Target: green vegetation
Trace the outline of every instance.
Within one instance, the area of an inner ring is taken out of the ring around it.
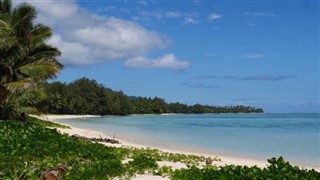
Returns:
[[[46,121],[38,119],[37,118],[28,116],[28,123],[36,125],[39,125],[45,127],[60,128],[66,128],[70,129],[70,127],[65,125],[60,124],[50,121]]]
[[[51,37],[52,33],[50,28],[42,24],[34,24],[33,22],[36,17],[36,11],[34,7],[25,3],[21,4],[13,9],[12,4],[10,0],[0,0],[0,119],[18,119],[25,120],[25,113],[32,112],[36,110],[30,107],[34,104],[40,102],[45,96],[41,88],[39,88],[39,84],[50,78],[55,76],[63,66],[55,58],[61,54],[59,50],[47,44],[46,41]]]
[[[168,159],[168,153],[163,153],[158,150],[148,149],[120,148],[108,147],[101,144],[79,139],[75,139],[65,134],[61,134],[55,129],[49,129],[45,127],[48,123],[38,123],[42,120],[37,120],[34,118],[28,119],[29,125],[16,121],[0,121],[0,179],[32,179],[41,178],[49,171],[54,171],[58,172],[58,176],[67,179],[77,179],[81,178],[90,179],[106,179],[114,177],[129,177],[138,173],[142,174],[146,171],[154,172],[159,168],[156,161]],[[188,156],[183,156],[179,154],[170,154],[170,158],[183,161]],[[121,163],[125,159],[133,159],[126,163]],[[55,124],[48,124],[51,126],[58,126]]]
[[[97,83],[96,81],[85,78],[82,78],[68,84],[59,82],[54,82],[50,84],[46,83],[43,87],[48,95],[37,107],[43,112],[58,114],[85,114],[108,115],[146,114],[175,113],[252,113],[261,113],[264,111],[258,107],[258,109],[248,106],[236,106],[220,107],[196,104],[191,106],[179,103],[166,103],[165,100],[157,97],[153,98],[137,97],[130,97],[121,92],[116,92]]]
[[[16,178],[21,179],[36,179],[36,177],[41,177],[43,172],[51,168],[59,171],[59,176],[63,176],[67,179],[77,179],[86,177],[95,178],[107,178],[121,175],[124,171],[124,167],[121,163],[121,157],[124,157],[118,149],[106,147],[100,144],[95,144],[87,141],[74,139],[66,135],[61,135],[54,129],[45,128],[39,125],[26,125],[22,123],[9,121],[2,121],[0,124],[0,174],[0,179],[12,179]]]
[[[53,126],[57,126],[53,124],[40,123],[40,120],[32,118],[32,120],[28,120],[29,124],[16,121],[0,121],[0,179],[41,179],[50,174],[65,179],[111,179],[117,177],[121,179],[126,179],[138,174],[143,174],[146,172],[161,176],[167,176],[173,179],[278,179],[320,179],[320,173],[314,170],[306,170],[291,166],[289,163],[284,161],[281,157],[268,160],[270,164],[267,168],[261,169],[257,167],[230,166],[218,167],[210,165],[203,167],[199,167],[199,163],[204,162],[205,157],[192,155],[174,154],[160,151],[156,149],[118,148],[105,146],[101,144],[88,141],[81,139],[75,139],[65,134],[61,134],[55,129],[43,127],[48,125]],[[166,161],[187,163],[188,168],[174,170],[169,166],[158,167],[157,161]],[[127,164],[123,161],[128,159]],[[219,161],[219,159],[214,159],[214,161]]]
[[[177,180],[198,180],[221,179],[265,179],[276,180],[285,179],[308,180],[315,180],[320,178],[320,173],[314,170],[302,170],[297,167],[291,166],[288,162],[284,161],[282,157],[278,158],[278,159],[274,158],[267,160],[270,164],[267,168],[261,169],[255,166],[251,167],[244,166],[237,166],[231,165],[218,168],[209,166],[205,167],[201,169],[195,166],[192,166],[187,169],[183,169],[175,170],[172,174],[172,179]]]
[[[174,153],[164,152],[157,149],[153,149],[149,148],[145,149],[137,148],[128,148],[124,149],[126,156],[126,158],[132,158],[134,155],[143,153],[144,154],[155,159],[157,161],[179,162],[183,163],[187,165],[199,165],[199,162],[204,162],[206,158],[203,156],[190,155]],[[216,158],[213,159],[213,161],[221,161],[220,159]]]

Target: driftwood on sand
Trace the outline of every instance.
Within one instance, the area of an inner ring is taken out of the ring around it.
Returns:
[[[78,139],[82,139],[95,142],[102,142],[114,144],[120,144],[120,142],[119,141],[114,139],[113,137],[113,139],[105,138],[103,139],[100,135],[100,138],[97,138],[93,137],[95,138],[90,138],[83,136],[81,136],[77,134],[73,134],[71,137]]]

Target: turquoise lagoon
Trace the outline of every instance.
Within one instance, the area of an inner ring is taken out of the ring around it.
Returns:
[[[71,125],[75,127],[99,131],[105,134],[112,136],[116,133],[116,137],[134,142],[139,144],[150,144],[155,147],[160,147],[175,149],[196,150],[219,154],[239,156],[265,160],[269,158],[282,156],[287,160],[295,164],[318,166],[320,165],[320,113],[312,114],[198,114],[186,115],[182,114],[168,115],[142,115],[120,116],[111,116],[99,118],[93,118],[66,120],[59,120],[59,122]]]

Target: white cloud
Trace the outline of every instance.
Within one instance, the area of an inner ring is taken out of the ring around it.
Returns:
[[[162,57],[155,59],[150,59],[141,56],[133,58],[127,60],[124,65],[125,67],[134,68],[167,68],[179,70],[186,69],[190,67],[190,62],[185,61],[181,61],[176,58],[174,54],[167,54]]]
[[[230,60],[245,59],[261,59],[265,57],[266,56],[265,54],[255,53],[251,53],[247,54],[244,54],[236,56],[229,56],[224,59]]]
[[[198,5],[202,2],[199,0],[193,0],[193,3],[197,5]]]
[[[297,77],[293,76],[283,75],[273,76],[267,75],[263,75],[261,76],[252,76],[240,78],[240,80],[256,81],[278,81],[288,79],[293,79]]]
[[[209,75],[205,75],[203,76],[197,76],[193,78],[196,79],[217,79],[234,80],[238,80],[255,81],[276,81],[288,79],[292,79],[297,78],[296,76],[286,75],[279,75],[275,76],[269,75],[263,75],[249,76],[243,77],[233,76],[227,75],[229,76],[223,76]]]
[[[108,12],[116,10],[117,9],[113,6],[108,6],[103,9]]]
[[[125,8],[121,8],[120,11],[127,13],[130,13],[131,11],[129,9]]]
[[[194,19],[195,18],[186,17],[184,23],[182,24],[198,24],[199,23],[198,20]]]
[[[245,59],[260,59],[265,57],[265,55],[264,54],[252,53],[250,54],[244,54],[242,57]]]
[[[172,12],[174,11],[170,11],[165,13],[165,17],[172,18],[178,18],[182,17],[182,14],[180,12],[176,11]]]
[[[90,47],[87,47],[80,43],[76,42],[67,42],[62,40],[60,36],[54,35],[48,42],[54,46],[60,47],[58,48],[63,52],[63,56],[64,58],[63,62],[67,64],[71,64],[84,65],[96,63],[95,60],[95,59],[90,58],[92,54]]]
[[[59,20],[72,17],[73,15],[79,11],[79,10],[78,6],[71,1],[70,2],[66,2],[62,1],[58,3],[54,3],[53,1],[40,2],[42,1],[30,1],[30,3],[35,4],[37,7],[40,6],[38,10],[42,13],[48,15],[48,16],[56,19]],[[63,7],[69,7],[67,8],[60,9]]]
[[[131,55],[136,53],[140,53],[146,51],[156,48],[163,48],[167,46],[171,41],[164,36],[155,32],[149,31],[138,25],[134,23],[127,21],[115,18],[107,18],[102,26],[89,27],[85,27],[80,29],[74,30],[72,36],[80,42],[86,44],[96,47],[100,47],[104,49],[108,49],[113,50],[119,52],[126,53],[127,55]]]
[[[221,14],[213,13],[209,15],[208,19],[211,21],[212,21],[222,18],[222,15]]]
[[[256,24],[251,22],[247,22],[246,25],[252,27],[256,27]]]
[[[158,11],[153,11],[149,12],[145,11],[139,11],[139,14],[143,17],[150,17],[160,19],[162,19],[162,13]]]
[[[141,1],[137,1],[137,3],[142,5],[147,6],[148,5],[147,1],[143,0],[139,0]]]
[[[206,53],[205,56],[209,57],[213,57],[216,56],[216,53]]]
[[[272,13],[268,12],[245,12],[245,15],[253,16],[260,17],[273,17],[276,16]]]
[[[152,50],[166,47],[173,42],[166,36],[156,32],[148,30],[138,24],[131,21],[116,18],[97,15],[89,12],[79,7],[75,1],[56,1],[52,0],[40,1],[28,0],[27,2],[33,5],[35,5],[38,12],[38,21],[50,26],[55,30],[55,35],[49,42],[61,49],[63,54],[61,58],[62,63],[66,64],[77,65],[93,64],[105,61],[130,58],[142,55]]]

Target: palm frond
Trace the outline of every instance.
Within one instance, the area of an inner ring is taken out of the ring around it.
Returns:
[[[8,90],[12,93],[22,93],[22,92],[27,90],[28,89],[36,87],[36,83],[30,78],[25,79],[12,82],[7,83],[3,85]]]
[[[34,7],[28,4],[24,3],[23,3],[21,4],[13,10],[11,18],[12,27],[16,30],[17,37],[18,36],[24,39],[21,40],[27,40],[23,38],[30,38],[25,36],[25,35],[31,31],[33,27],[33,21],[36,17],[36,12]]]
[[[47,62],[45,63],[46,62],[39,64],[28,64],[21,67],[19,69],[22,73],[38,81],[38,80],[47,79],[55,76],[60,70],[61,69],[53,64]]]
[[[39,113],[37,109],[33,107],[25,106],[17,106],[16,105],[15,110],[19,113],[23,112],[29,114],[34,114]]]
[[[51,28],[42,24],[37,24],[33,29],[31,33],[32,35],[32,43],[42,43],[46,40],[50,38],[52,36],[52,32]]]
[[[42,45],[34,46],[34,49],[30,52],[29,57],[30,58],[41,59],[43,58],[47,59],[51,59],[52,57],[56,57],[61,55],[61,52],[56,48],[46,44],[40,44]]]
[[[11,0],[0,0],[0,116],[3,109],[2,107],[10,105],[10,108],[7,108],[11,114],[19,111],[22,112],[28,112],[34,108],[28,108],[31,105],[39,102],[44,96],[43,92],[37,87],[39,83],[50,78],[55,77],[58,72],[64,67],[56,58],[62,54],[58,49],[47,44],[47,40],[52,36],[52,32],[50,28],[42,24],[34,25],[33,21],[36,19],[36,12],[34,7],[26,3],[22,3],[12,10],[11,4]],[[5,118],[9,116],[1,116]]]
[[[17,41],[16,37],[11,35],[10,29],[2,28],[0,26],[0,57],[4,56],[5,53],[11,48],[15,45],[16,45]]]
[[[18,43],[15,41],[13,45],[10,48],[0,52],[2,52],[2,54],[0,54],[1,58],[1,62],[0,63],[5,65],[6,66],[14,68],[14,67],[17,62],[21,62],[21,58],[23,60],[26,55],[28,52],[28,50],[27,49],[22,47],[23,46],[19,46],[15,43]]]
[[[10,28],[9,19],[10,19],[8,15],[6,14],[0,14],[0,27],[9,29]]]
[[[16,45],[17,42],[15,37],[7,37],[1,38],[0,36],[0,55],[1,53],[0,57],[2,57],[6,52],[7,51],[15,45]],[[1,32],[1,28],[0,30]]]
[[[7,13],[7,14],[11,14],[12,4],[11,0],[0,0],[0,14]]]
[[[10,15],[7,13],[0,13],[0,20],[3,22],[1,24],[6,26],[9,27],[10,25]]]
[[[36,104],[42,101],[46,96],[46,95],[43,89],[38,87],[36,88],[32,88],[25,91],[17,96],[18,95],[14,95],[10,98],[12,99],[11,102],[15,102],[17,104],[27,105]]]
[[[0,53],[3,54],[4,54],[4,50],[5,51],[14,45],[16,41],[16,39],[13,35],[14,31],[15,30],[11,28],[9,22],[8,24],[9,18],[10,17],[6,14],[0,14]]]

